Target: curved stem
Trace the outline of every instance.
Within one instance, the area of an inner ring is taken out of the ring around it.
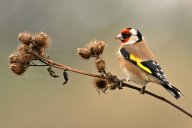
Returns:
[[[163,97],[153,93],[146,90],[144,90],[144,94],[147,94],[153,97],[163,101],[174,107],[187,115],[192,118],[192,113],[191,113],[187,111],[181,107],[175,104],[167,99]],[[135,90],[140,91],[140,88],[137,87],[126,83],[123,83],[123,87],[127,87]]]
[[[38,66],[36,67],[41,66],[50,66],[48,65],[41,65],[37,64],[39,65],[30,64],[27,66]]]
[[[45,64],[50,65],[53,67],[61,69],[68,69],[66,70],[70,71],[80,74],[93,77],[105,79],[109,79],[106,76],[98,75],[90,73],[84,72],[84,71],[69,67],[63,64],[57,63],[51,60],[41,57],[37,55],[38,56],[40,61]],[[149,95],[160,100],[165,102],[177,109],[184,113],[190,117],[192,118],[192,113],[191,113],[187,111],[181,107],[180,107],[169,100],[163,97],[148,91],[144,90],[144,93]],[[122,87],[125,87],[130,88],[135,90],[140,91],[140,88],[129,84],[123,82],[122,85]]]
[[[45,59],[47,58],[39,57],[40,61],[46,64],[51,65],[51,66],[57,68],[66,70],[65,69],[69,70],[67,71],[75,72],[76,73],[85,75],[93,77],[106,79],[108,78],[103,77],[103,76],[90,73],[84,72],[84,71],[72,68],[63,64],[57,63],[51,60]]]

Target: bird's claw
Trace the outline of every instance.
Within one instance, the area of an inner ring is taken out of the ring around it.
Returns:
[[[102,91],[105,95],[106,94],[108,93],[105,91],[107,91],[109,87],[104,88]],[[97,89],[98,95],[102,94],[101,93],[99,89]]]
[[[122,88],[123,86],[123,82],[127,80],[125,79],[120,79],[119,82],[118,87],[117,85],[118,89],[124,89]]]
[[[146,86],[144,86],[140,89],[139,93],[140,91],[140,94],[143,94],[144,96]]]
[[[107,87],[101,91],[105,94],[107,94],[107,92],[106,92],[108,89],[108,87]]]

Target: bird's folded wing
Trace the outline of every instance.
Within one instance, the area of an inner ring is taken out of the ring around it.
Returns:
[[[139,58],[128,52],[127,51],[126,49],[122,48],[121,47],[120,51],[123,57],[128,61],[129,61],[143,70],[157,78],[166,84],[168,84],[169,83],[159,64],[155,61],[153,60],[149,60],[143,61]]]

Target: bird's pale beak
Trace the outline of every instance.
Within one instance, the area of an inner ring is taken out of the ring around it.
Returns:
[[[114,39],[124,40],[121,34],[122,33],[118,34],[115,38],[114,36]]]

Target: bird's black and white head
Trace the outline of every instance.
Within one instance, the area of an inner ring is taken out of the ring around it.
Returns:
[[[118,34],[115,38],[115,39],[119,39],[121,42],[121,44],[132,44],[142,41],[142,36],[140,32],[139,31],[139,30],[132,28],[125,28],[127,29],[123,29],[120,34]]]

